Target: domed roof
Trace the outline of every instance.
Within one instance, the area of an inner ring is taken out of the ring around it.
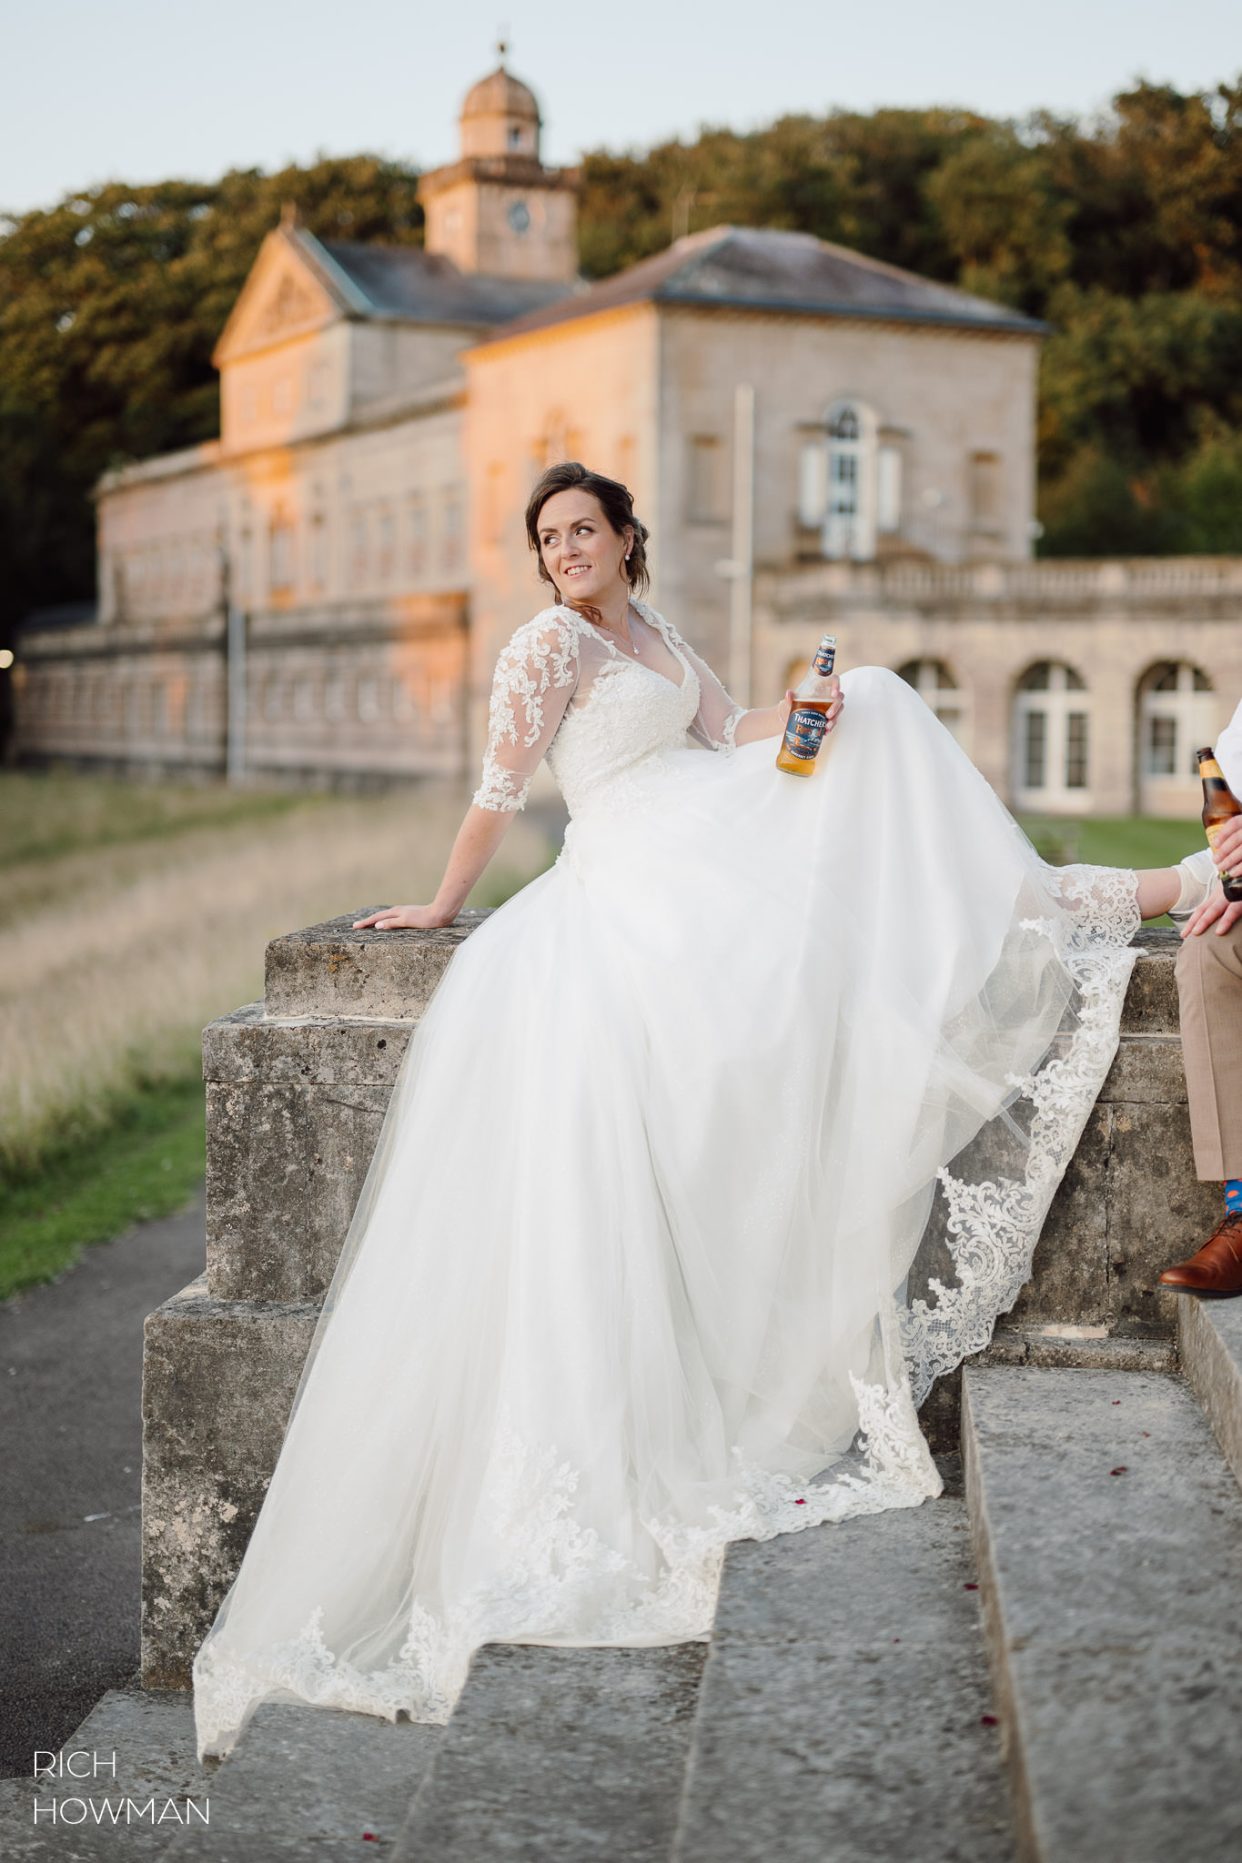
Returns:
[[[521,118],[539,124],[541,120],[537,100],[530,88],[511,74],[502,66],[475,84],[466,95],[460,114],[461,119],[477,116],[508,116]]]

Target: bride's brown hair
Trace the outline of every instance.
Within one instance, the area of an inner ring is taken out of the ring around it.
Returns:
[[[650,532],[634,512],[632,494],[623,483],[591,470],[576,461],[562,461],[547,468],[534,487],[526,509],[525,520],[529,546],[536,556],[539,578],[555,589],[555,584],[544,563],[540,547],[538,519],[544,504],[555,494],[570,489],[580,489],[596,497],[608,523],[618,537],[622,536],[626,526],[632,526],[634,534],[629,559],[622,562],[622,571],[632,590],[644,594],[651,583],[644,549]],[[602,616],[593,604],[568,601],[556,590],[557,601],[583,614],[596,625],[602,625]]]

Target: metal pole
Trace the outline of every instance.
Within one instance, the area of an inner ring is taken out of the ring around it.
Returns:
[[[735,386],[730,601],[730,691],[742,706],[750,706],[752,679],[754,534],[755,424],[755,391],[753,385],[740,383]]]

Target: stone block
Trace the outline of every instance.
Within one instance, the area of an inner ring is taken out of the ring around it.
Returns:
[[[1179,1026],[1178,1003],[1174,966],[1181,940],[1173,929],[1143,928],[1134,941],[1144,952],[1134,967],[1123,1011],[1122,1035],[1176,1034]]]
[[[494,908],[464,909],[451,926],[423,931],[403,930],[384,932],[352,929],[352,921],[375,909],[367,907],[278,938],[268,944],[265,963],[265,1008],[272,1016],[357,1017],[372,1019],[416,1019],[422,1012],[454,951]]]
[[[142,1681],[146,1687],[189,1687],[191,1662],[238,1567],[274,1467],[318,1312],[316,1304],[224,1301],[211,1298],[201,1276],[149,1315],[144,1328],[143,1394],[143,1458]]]
[[[206,1248],[208,1290],[218,1298],[288,1301],[319,1297],[329,1282],[378,1137],[389,1097],[414,1024],[408,1021],[320,1021],[265,1017],[258,1004],[208,1025],[203,1043],[207,1109]]]

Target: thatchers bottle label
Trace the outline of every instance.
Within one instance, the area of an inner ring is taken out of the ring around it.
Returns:
[[[1207,747],[1196,752],[1204,798],[1202,820],[1209,845],[1213,845],[1227,822],[1242,814],[1242,805],[1232,791],[1216,759],[1212,747]],[[1225,899],[1233,902],[1242,901],[1242,874],[1220,872]]]
[[[776,760],[776,767],[790,773],[807,776],[813,773],[826,729],[827,715],[836,694],[832,682],[836,653],[836,638],[830,634],[821,638],[810,668],[795,690],[795,702],[791,709]]]

